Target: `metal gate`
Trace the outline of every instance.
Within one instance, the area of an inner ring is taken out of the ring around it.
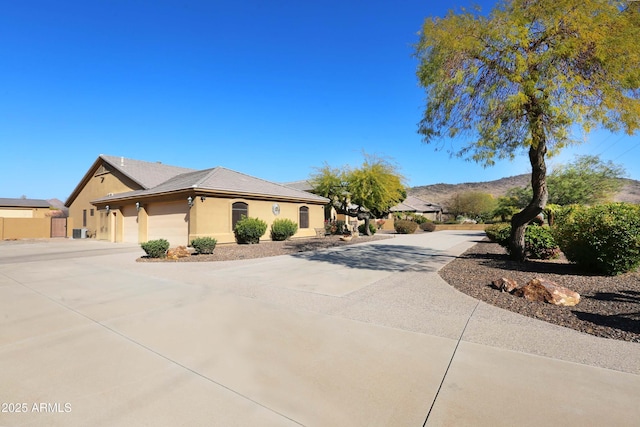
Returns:
[[[67,237],[67,218],[51,217],[51,238],[58,237]]]

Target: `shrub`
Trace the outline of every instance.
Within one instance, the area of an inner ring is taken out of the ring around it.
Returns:
[[[398,220],[394,222],[394,227],[396,232],[400,234],[411,234],[415,232],[418,226],[419,225],[415,222],[407,220]]]
[[[217,242],[216,238],[206,237],[199,237],[191,241],[191,245],[195,250],[199,254],[212,254],[216,246]]]
[[[236,224],[234,231],[237,243],[244,244],[255,244],[259,243],[261,237],[266,233],[267,227],[267,223],[257,218],[243,217]]]
[[[485,232],[488,238],[493,242],[501,244],[508,240],[511,231],[511,227],[509,223],[498,223],[486,227]]]
[[[635,270],[640,264],[640,206],[626,203],[610,203],[591,207],[575,206],[566,207],[558,212],[553,230],[554,236],[568,259],[586,269],[610,275],[615,275]]]
[[[525,229],[525,250],[527,257],[535,259],[551,259],[556,258],[560,255],[560,250],[548,226],[530,225]]]
[[[420,228],[424,231],[431,232],[435,231],[436,227],[436,226],[433,222],[429,221],[420,224]]]
[[[366,231],[365,224],[361,224],[358,226],[358,230],[359,234],[364,235],[366,234]],[[373,235],[376,233],[377,229],[377,227],[372,223],[374,222],[370,222],[369,225],[370,234]]]
[[[555,258],[559,255],[560,250],[548,226],[532,225],[527,226],[525,233],[525,253],[528,258],[537,259],[550,259]],[[511,231],[511,225],[507,223],[500,223],[486,227],[485,232],[488,238],[492,241],[502,245],[509,253],[509,239]]]
[[[166,253],[170,246],[169,242],[165,239],[158,239],[156,240],[152,240],[145,242],[141,243],[141,247],[146,253],[150,258],[164,258],[166,255]]]
[[[275,241],[283,241],[288,239],[292,236],[297,232],[298,227],[296,223],[289,219],[277,219],[272,222],[271,228],[271,239]]]

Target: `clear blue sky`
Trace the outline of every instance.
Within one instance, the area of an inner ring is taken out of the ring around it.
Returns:
[[[325,162],[332,166],[359,165],[363,152],[392,158],[400,167],[410,186],[492,180],[530,171],[525,154],[487,169],[453,158],[422,143],[416,129],[424,102],[424,93],[417,85],[412,47],[425,16],[443,15],[447,9],[470,4],[466,1],[441,2],[409,0],[273,0],[269,1],[223,0],[126,0],[40,1],[4,1],[0,21],[0,197],[58,198],[65,200],[100,153],[200,169],[222,166],[277,182],[302,180]],[[631,178],[640,179],[640,137],[629,138],[621,135],[594,134],[580,147],[565,151],[558,161],[570,161],[575,153],[594,154],[623,165]],[[485,10],[493,6],[493,1],[480,1]]]

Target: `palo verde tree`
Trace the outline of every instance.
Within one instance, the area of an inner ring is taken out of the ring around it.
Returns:
[[[526,207],[512,217],[512,232],[509,242],[512,257],[524,260],[524,234],[527,224],[543,210],[548,199],[545,157],[576,141],[570,135],[578,127],[587,133],[597,126],[613,131],[623,130],[632,135],[640,126],[640,2],[601,0],[503,0],[486,16],[478,11],[449,12],[445,18],[429,18],[425,20],[415,54],[419,61],[417,76],[427,95],[424,114],[418,129],[426,144],[454,137],[463,146],[450,152],[489,166],[497,159],[512,158],[521,151],[527,150],[531,166],[531,186],[534,194]]]
[[[369,224],[371,218],[378,218],[389,212],[390,208],[402,202],[406,197],[404,178],[398,171],[397,167],[386,160],[373,156],[365,155],[365,160],[360,168],[333,168],[327,165],[317,169],[316,173],[311,176],[310,180],[314,193],[328,198],[337,212],[365,221],[365,228],[367,235],[371,234]]]

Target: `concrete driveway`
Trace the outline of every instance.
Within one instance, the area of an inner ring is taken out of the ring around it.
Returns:
[[[437,270],[483,236],[474,232],[441,232],[407,236],[321,252],[252,260],[214,263],[136,263],[134,259],[142,253],[137,245],[117,245],[91,240],[0,244],[0,425],[97,426],[177,425],[204,426],[423,426],[445,426],[636,425],[640,417],[640,345],[596,338],[527,318],[479,302],[452,289],[438,277]]]

